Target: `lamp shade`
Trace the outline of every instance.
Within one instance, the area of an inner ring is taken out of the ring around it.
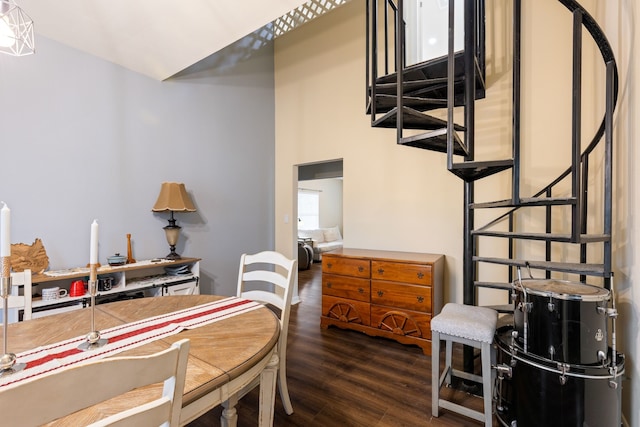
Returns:
[[[160,193],[151,211],[158,212],[168,211],[177,212],[194,212],[197,211],[189,196],[183,183],[171,182],[162,182]]]

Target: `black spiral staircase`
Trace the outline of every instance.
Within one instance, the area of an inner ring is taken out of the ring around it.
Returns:
[[[612,48],[596,21],[578,2],[570,0],[558,0],[573,16],[573,40],[571,53],[573,57],[572,108],[572,138],[564,143],[572,145],[571,165],[558,176],[549,178],[549,184],[532,195],[522,195],[520,188],[525,177],[520,167],[522,156],[520,132],[521,75],[520,70],[521,0],[512,1],[513,71],[511,137],[511,158],[477,160],[475,154],[475,109],[485,96],[484,0],[464,0],[464,51],[453,52],[454,1],[449,1],[449,55],[405,67],[405,23],[403,19],[403,0],[367,0],[367,72],[366,91],[367,113],[371,115],[372,127],[397,128],[397,143],[446,154],[446,168],[464,181],[464,237],[463,275],[464,303],[477,305],[479,293],[485,289],[504,290],[504,305],[493,306],[500,311],[512,311],[509,296],[517,267],[524,267],[548,278],[557,277],[611,287],[612,159],[613,113],[617,99],[618,75]],[[591,141],[584,144],[581,129],[583,105],[581,101],[583,29],[592,37],[599,50],[606,68],[604,117]],[[475,201],[475,187],[482,184],[482,179],[498,173],[511,173],[511,195],[505,200]],[[504,241],[506,257],[482,253],[481,239],[497,239]],[[504,266],[504,281],[484,280],[478,275],[487,264]],[[501,211],[494,219],[480,225],[476,224],[474,213],[479,209],[497,209]],[[524,259],[520,252],[533,242],[545,246],[539,259]],[[534,208],[545,230],[527,230],[521,215],[533,215]],[[590,192],[595,180],[601,191]],[[558,223],[568,224],[559,233]],[[462,123],[455,123],[455,117],[462,117]],[[565,250],[563,244],[573,247]]]

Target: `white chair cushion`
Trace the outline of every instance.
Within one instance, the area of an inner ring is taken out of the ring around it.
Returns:
[[[443,334],[464,338],[471,340],[489,343],[493,342],[498,315],[496,311],[490,308],[452,303],[447,303],[439,314],[431,320],[431,330]]]

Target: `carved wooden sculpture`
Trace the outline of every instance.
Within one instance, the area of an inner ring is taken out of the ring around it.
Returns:
[[[49,259],[41,239],[36,238],[32,245],[28,245],[21,243],[11,245],[11,266],[14,272],[21,272],[27,269],[31,269],[33,274],[39,274],[44,272],[47,268],[49,264]]]

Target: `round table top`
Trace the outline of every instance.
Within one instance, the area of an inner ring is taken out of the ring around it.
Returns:
[[[194,329],[184,330],[179,333],[118,354],[118,356],[144,355],[154,353],[168,347],[174,342],[186,338],[190,339],[190,348],[183,402],[185,406],[246,372],[273,350],[279,338],[279,322],[274,313],[266,307],[256,309]],[[91,309],[82,309],[8,325],[8,351],[15,353],[83,335],[90,331]],[[127,300],[97,305],[95,309],[95,328],[100,330],[226,298],[222,296],[202,295],[181,295]],[[83,416],[82,421],[89,420]]]

